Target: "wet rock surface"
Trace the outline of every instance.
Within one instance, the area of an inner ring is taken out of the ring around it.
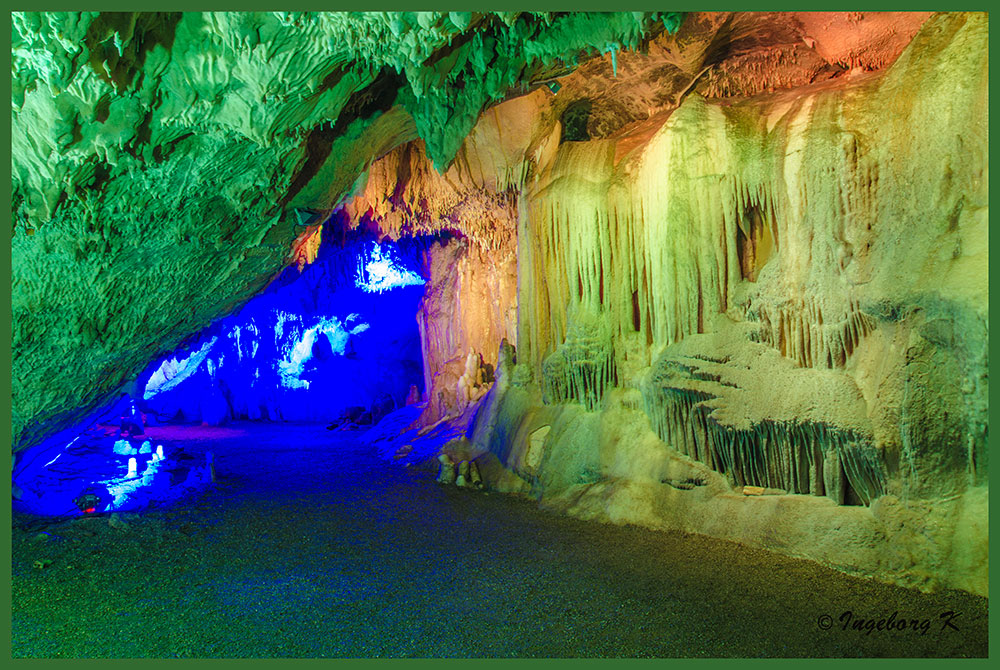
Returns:
[[[590,657],[841,656],[985,656],[987,652],[987,600],[959,592],[925,594],[840,574],[812,563],[705,537],[586,522],[552,514],[521,498],[436,484],[434,472],[394,464],[352,435],[327,431],[323,425],[236,423],[225,429],[188,427],[188,441],[215,451],[218,484],[203,496],[173,507],[120,518],[130,529],[122,533],[101,516],[58,522],[17,515],[12,530],[12,652],[14,657],[229,657],[586,656]]]

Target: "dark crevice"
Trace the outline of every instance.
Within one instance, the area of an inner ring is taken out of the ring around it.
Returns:
[[[106,94],[98,100],[94,110],[94,117],[97,122],[102,124],[106,122],[109,116],[111,98],[110,94]]]
[[[737,226],[737,250],[742,278],[755,283],[760,271],[770,258],[775,247],[774,237],[771,226],[764,220],[762,213],[758,207],[750,206],[743,215],[744,226]]]
[[[142,73],[147,54],[159,44],[169,52],[172,47],[177,26],[183,14],[179,12],[164,13],[160,12],[103,12],[89,27],[83,42],[89,52],[89,64],[97,75],[119,90],[132,88]],[[122,50],[120,55],[114,41],[115,34],[121,36]]]
[[[561,125],[561,132],[560,143],[571,141],[586,141],[591,139],[587,129],[593,104],[589,99],[583,99],[569,105],[560,117]]]
[[[731,32],[732,16],[730,16],[714,35],[711,41],[704,51],[704,57],[698,68],[700,69],[719,64],[729,58],[732,52],[732,36]]]
[[[638,296],[638,291],[632,291],[632,322],[634,331],[639,332],[641,327],[641,317],[640,306]]]
[[[341,67],[338,67],[325,77],[319,88],[320,91],[324,91],[333,88],[339,84],[347,70]]]
[[[389,200],[396,208],[402,208],[405,200],[405,192],[410,180],[411,172],[411,164],[412,154],[414,150],[413,143],[407,143],[400,149],[401,153],[400,159],[398,163],[395,188]]]
[[[316,175],[329,156],[334,142],[345,133],[350,124],[357,119],[367,119],[376,114],[388,111],[395,101],[398,91],[404,80],[402,76],[386,66],[369,86],[353,94],[341,110],[332,127],[317,127],[307,136],[306,161],[279,204],[283,207],[292,200]]]
[[[432,67],[444,59],[450,57],[463,48],[472,40],[477,31],[471,30],[466,31],[452,38],[448,47],[438,49],[431,54],[423,64],[424,67]]]
[[[605,280],[604,275],[604,267],[603,263],[600,263],[599,268],[599,301],[603,306],[604,302],[604,284]]]
[[[149,142],[151,138],[151,124],[152,114],[146,114],[136,131],[134,139],[125,147],[125,151],[137,159],[143,160],[143,149],[149,146]]]
[[[111,173],[111,169],[109,165],[103,161],[99,161],[94,164],[93,180],[90,189],[96,191],[100,191],[109,178]]]
[[[186,133],[170,141],[154,146],[152,151],[154,161],[161,162],[166,159],[178,143],[193,135],[193,133]]]

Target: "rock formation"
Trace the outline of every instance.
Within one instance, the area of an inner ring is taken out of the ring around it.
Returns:
[[[424,427],[477,406],[468,439],[475,456],[441,456],[441,479],[534,494],[542,503],[583,517],[709,534],[810,558],[850,572],[923,588],[959,588],[985,594],[988,583],[988,27],[985,13],[486,14],[421,12],[390,14],[14,14],[13,439],[17,450],[33,445],[114,396],[151,360],[258,292],[284,265],[303,267],[317,258],[318,226],[334,210],[345,228],[381,239],[448,233],[425,252],[427,286],[417,315],[424,361]]]

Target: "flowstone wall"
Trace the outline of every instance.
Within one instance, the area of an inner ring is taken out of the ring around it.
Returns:
[[[524,194],[520,222],[518,366],[510,374],[533,400],[504,401],[511,442],[498,448],[543,499],[588,516],[713,534],[817,559],[846,570],[924,587],[958,587],[985,594],[988,582],[986,525],[988,289],[987,32],[983,15],[951,15],[930,19],[891,68],[880,74],[860,74],[841,84],[721,104],[690,95],[645,145],[616,162],[612,140],[565,144]],[[539,444],[529,437],[548,425],[550,430]]]
[[[681,96],[665,118],[639,119],[602,138],[608,118],[568,119],[566,101],[542,91],[499,105],[478,124],[459,152],[463,160],[441,176],[406,153],[376,163],[368,186],[350,207],[375,216],[389,234],[443,225],[473,237],[505,228],[510,201],[516,206],[517,300],[516,365],[509,365],[481,405],[471,445],[452,446],[457,459],[480,457],[487,482],[580,516],[709,534],[818,560],[846,571],[923,588],[954,587],[985,594],[988,582],[987,505],[988,288],[987,33],[983,14],[934,15],[892,54],[848,50],[849,39],[827,41],[854,69],[804,88],[793,76],[785,89],[744,98],[718,98],[722,71],[733,81],[743,75],[730,61]],[[504,121],[520,123],[521,133],[503,135]],[[649,72],[623,57],[622,71]],[[789,73],[771,69],[776,85]]]

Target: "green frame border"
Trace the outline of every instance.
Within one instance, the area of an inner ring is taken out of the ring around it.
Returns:
[[[388,2],[381,0],[366,3],[336,0],[332,3],[306,2],[293,2],[294,10],[311,11],[391,11],[440,8],[444,11],[467,8],[478,3],[433,0],[429,2]],[[534,8],[550,11],[625,11],[621,8],[609,10],[608,6],[618,3],[597,2],[593,0],[552,2],[495,0],[488,4],[490,10],[522,10]],[[989,4],[981,2],[964,3],[945,8],[939,3],[894,1],[870,3],[866,11],[989,11]],[[804,2],[721,2],[697,10],[702,11],[803,11]],[[171,9],[183,11],[211,11],[270,10],[280,3],[252,2],[239,3],[219,2],[198,3],[180,2],[169,3]],[[0,317],[5,345],[0,352],[5,369],[10,370],[11,304],[5,300],[0,311]],[[79,9],[81,2],[48,2],[39,10],[22,0],[11,11],[69,11]],[[207,663],[214,667],[249,663],[256,667],[285,665],[289,659],[267,660],[232,660],[194,661],[199,664]],[[10,436],[11,380],[4,374],[2,394],[7,409],[2,413],[4,434]],[[679,8],[664,8],[663,4],[646,1],[625,3],[628,11],[657,11],[667,9],[695,10],[685,3]],[[339,664],[404,663],[428,667],[440,661],[424,660],[335,661]],[[135,11],[137,3],[114,0],[98,3],[101,10]],[[129,660],[73,660],[74,665],[94,667],[137,663]],[[3,640],[4,658],[11,658],[10,616],[4,616]],[[2,276],[9,296],[11,284],[11,256],[5,253],[2,258]],[[5,532],[4,537],[6,575],[11,573],[11,535]],[[48,666],[66,666],[55,660],[18,660],[17,665]],[[615,660],[598,660],[583,661],[583,663],[619,664],[654,663],[659,661]],[[521,664],[565,665],[569,661],[526,659],[514,662]],[[4,580],[1,590],[8,613],[11,609],[11,589],[9,580]],[[806,11],[845,11],[845,7],[822,2],[819,7],[811,6]],[[450,663],[494,664],[507,661],[485,660],[463,660]],[[8,203],[11,196],[11,183],[9,177],[1,185]],[[4,135],[8,151],[11,144],[11,125],[8,117]],[[710,659],[690,662],[715,665],[728,662],[722,659]],[[4,34],[9,46],[11,18],[7,13]],[[2,230],[6,246],[10,247],[11,234],[9,225]],[[888,663],[901,665],[912,661],[894,659],[879,661],[880,665]],[[995,255],[1000,239],[990,239],[990,252]],[[5,508],[4,517],[9,528],[12,520],[11,508]],[[991,615],[990,632],[992,638],[999,625]],[[991,266],[989,273],[990,289],[995,288],[995,273]],[[941,664],[953,661],[929,659],[915,662]],[[839,660],[815,659],[811,663],[839,663]],[[998,186],[995,176],[989,183],[991,193]],[[781,659],[754,662],[779,663],[795,662]],[[991,516],[996,516],[997,506],[994,499],[991,503]],[[996,359],[997,352],[992,341],[990,347],[991,358]],[[321,663],[325,661],[302,659],[296,663]],[[5,80],[5,94],[10,95],[10,80]],[[148,660],[142,663],[162,663],[167,661]],[[995,385],[990,400],[998,393]],[[990,92],[996,93],[991,81]],[[992,158],[998,152],[990,150]],[[991,538],[994,529],[990,523]],[[991,129],[997,124],[992,120]],[[995,63],[991,54],[990,63]]]

